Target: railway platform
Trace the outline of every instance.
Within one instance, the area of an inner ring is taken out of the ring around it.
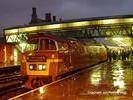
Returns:
[[[101,64],[95,66],[81,71],[77,73],[60,80],[47,85],[41,87],[36,89],[20,95],[9,99],[12,100],[133,100],[133,68],[132,64],[128,64],[121,61],[115,61],[113,62],[105,62]]]

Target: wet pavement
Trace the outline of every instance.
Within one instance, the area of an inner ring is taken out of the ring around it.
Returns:
[[[125,63],[121,61],[116,61],[112,62],[106,62],[99,65],[94,66],[93,68],[89,68],[80,72],[70,76],[66,78],[56,82],[50,84],[31,91],[31,92],[25,94],[18,97],[12,98],[14,100],[133,100],[133,62],[127,62]]]

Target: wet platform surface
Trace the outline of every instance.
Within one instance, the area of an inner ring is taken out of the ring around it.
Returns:
[[[99,65],[94,66],[93,68],[89,68],[85,70],[70,76],[66,78],[48,85],[47,85],[31,91],[32,92],[26,93],[24,94],[14,98],[11,99],[16,100],[133,100],[133,62],[128,63],[128,62],[125,63],[121,61],[117,61],[113,62],[106,62]]]

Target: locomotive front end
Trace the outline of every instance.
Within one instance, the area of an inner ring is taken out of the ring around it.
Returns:
[[[48,36],[44,36],[40,35],[42,36],[37,36],[33,38],[32,39],[32,43],[35,43],[36,45],[36,49],[33,51],[29,51],[22,54],[22,63],[21,72],[24,77],[27,77],[27,81],[25,83],[26,87],[29,88],[36,88],[51,82],[56,79],[59,64],[62,62],[61,56],[60,55],[58,51],[58,47],[57,42],[53,37]]]
[[[31,88],[31,87],[34,88],[38,87],[51,82],[52,81],[52,77],[53,73],[51,72],[52,68],[51,70],[52,66],[52,63],[55,62],[53,66],[55,67],[58,65],[56,65],[57,63],[55,61],[56,57],[55,59],[55,55],[57,55],[56,52],[42,52],[44,53],[40,52],[42,53],[38,52],[32,52],[34,53],[23,54],[22,67],[21,72],[22,70],[22,75],[25,76],[29,77],[28,78],[27,82],[26,83],[26,87]],[[55,70],[55,68],[52,69]],[[51,57],[54,56],[53,58]]]

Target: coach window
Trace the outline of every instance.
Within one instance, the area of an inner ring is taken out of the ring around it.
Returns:
[[[68,50],[68,45],[69,44],[65,43],[58,42],[58,46],[59,50],[63,51]]]

